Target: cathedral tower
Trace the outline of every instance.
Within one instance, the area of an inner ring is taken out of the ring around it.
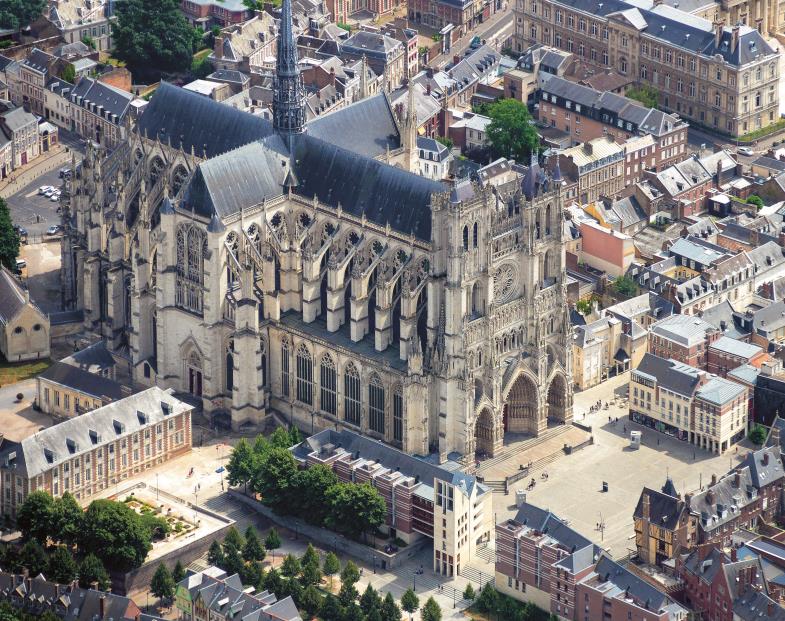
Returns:
[[[298,63],[298,56],[293,31],[292,9],[291,0],[283,0],[280,29],[277,47],[276,72],[274,88],[273,115],[274,126],[291,150],[293,137],[304,132],[305,128],[305,95]]]

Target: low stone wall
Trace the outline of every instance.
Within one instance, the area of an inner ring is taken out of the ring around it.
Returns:
[[[234,498],[243,503],[281,527],[291,530],[295,529],[307,539],[316,542],[326,549],[331,550],[340,550],[342,554],[347,554],[366,563],[374,563],[373,556],[382,569],[391,569],[399,566],[424,548],[429,546],[431,540],[424,537],[399,549],[397,553],[389,554],[354,541],[332,531],[311,525],[291,516],[280,516],[261,503],[237,490],[230,489],[228,493]]]

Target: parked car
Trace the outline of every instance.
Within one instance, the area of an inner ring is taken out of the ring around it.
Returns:
[[[50,226],[46,231],[46,235],[55,235],[60,232],[61,228],[61,225],[52,225],[54,226]]]
[[[23,259],[16,259],[16,264],[15,271],[17,274],[21,274],[23,269],[27,267],[26,261]]]
[[[52,191],[53,187],[48,185],[44,185],[39,188],[38,193],[39,195],[43,195],[48,191]]]
[[[748,156],[753,156],[754,154],[753,148],[742,146],[737,148],[737,153],[741,155]]]
[[[50,199],[51,202],[58,202],[60,199],[60,194],[58,193],[53,193]]]
[[[474,50],[482,46],[483,44],[482,39],[478,36],[474,36],[470,44],[470,49]]]
[[[59,172],[59,177],[62,178],[69,176],[71,172],[70,168],[61,168]]]

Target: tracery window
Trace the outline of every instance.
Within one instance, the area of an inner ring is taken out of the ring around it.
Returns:
[[[313,365],[311,355],[306,346],[302,343],[297,350],[297,399],[301,402],[310,405],[313,403]]]
[[[385,430],[385,390],[381,380],[378,375],[374,373],[371,377],[368,390],[369,400],[369,426],[371,430],[383,434]]]
[[[403,442],[403,401],[402,388],[400,384],[397,384],[393,389],[393,440],[399,442]]]
[[[289,397],[290,393],[290,351],[288,341],[284,340],[281,345],[281,365],[282,393],[284,397]]]
[[[320,409],[330,414],[335,415],[337,410],[337,397],[336,393],[337,383],[336,369],[335,364],[332,358],[329,354],[325,354],[321,361],[320,368]]]
[[[361,417],[361,407],[360,376],[354,364],[350,362],[347,366],[344,375],[344,418],[346,422],[358,426],[360,425]]]
[[[203,267],[207,246],[207,238],[205,233],[192,224],[183,224],[178,229],[176,238],[177,250],[177,270],[175,300],[176,305],[192,312],[201,313],[203,309]]]

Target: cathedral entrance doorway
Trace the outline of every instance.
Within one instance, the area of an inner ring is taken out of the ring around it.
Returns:
[[[494,425],[493,416],[489,409],[485,408],[480,413],[475,424],[475,440],[476,454],[478,458],[488,457],[492,457],[494,453]]]
[[[192,351],[188,357],[186,365],[188,385],[188,392],[199,398],[202,394],[202,366],[201,359],[195,351]]]
[[[547,395],[548,420],[558,424],[563,424],[566,422],[567,400],[567,388],[564,376],[560,374],[556,374],[553,378],[549,387]]]
[[[526,374],[521,374],[517,378],[509,391],[504,408],[505,431],[520,433],[528,433],[536,435],[539,431],[538,392],[537,387],[533,380]]]

